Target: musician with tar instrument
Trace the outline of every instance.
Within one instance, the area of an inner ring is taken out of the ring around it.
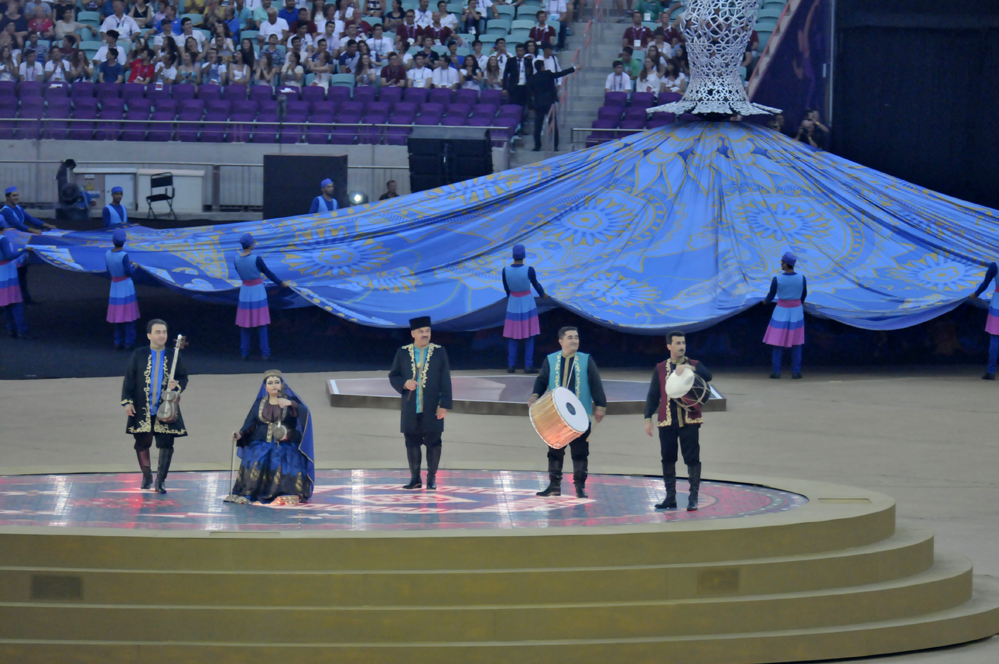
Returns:
[[[164,483],[172,460],[175,438],[188,435],[178,405],[180,393],[188,385],[188,374],[176,347],[172,359],[166,347],[169,330],[165,321],[153,318],[147,325],[147,336],[151,344],[134,350],[129,360],[123,381],[121,403],[128,417],[126,432],[135,437],[134,447],[143,477],[141,489],[149,489],[153,484],[149,451],[154,439],[159,452],[155,489],[159,493],[166,493]]]
[[[446,350],[442,346],[430,343],[431,333],[431,319],[425,316],[409,320],[414,343],[401,347],[396,353],[389,375],[391,386],[403,396],[401,404],[401,431],[404,435],[408,461],[411,477],[403,489],[417,489],[422,487],[421,472],[422,455],[421,444],[427,447],[427,490],[436,490],[435,480],[442,449],[442,435],[446,413],[452,406],[452,390],[448,356]]]
[[[607,403],[598,368],[589,354],[578,352],[580,342],[578,329],[574,327],[562,327],[558,333],[559,343],[562,349],[547,356],[535,381],[533,393],[528,402],[532,407],[542,395],[559,387],[566,388],[573,392],[582,404],[588,417],[599,423],[605,415]],[[573,464],[573,479],[576,497],[586,499],[585,484],[588,472],[589,436],[592,429],[590,424],[583,433],[568,444]],[[548,453],[549,486],[536,495],[543,496],[560,496],[563,463],[565,454],[565,447],[555,449],[549,446]]]
[[[699,438],[699,428],[703,421],[701,406],[707,395],[707,383],[713,378],[710,370],[699,362],[686,357],[686,335],[680,331],[672,331],[666,335],[670,357],[656,366],[651,379],[644,412],[646,433],[651,437],[653,433],[653,418],[658,411],[658,422],[662,469],[666,492],[665,498],[655,509],[676,509],[676,468],[678,445],[688,470],[688,480],[690,489],[687,511],[697,511],[701,470]],[[687,397],[697,378],[701,389],[697,398]],[[669,382],[674,375],[674,383],[685,385],[678,390]]]

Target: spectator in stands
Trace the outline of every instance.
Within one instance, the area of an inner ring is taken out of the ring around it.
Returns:
[[[168,4],[164,9],[164,14],[163,18],[168,20],[170,24],[172,34],[177,35],[182,33],[181,19],[176,17],[177,8],[173,4]],[[157,32],[162,31],[162,20],[157,25],[159,26]]]
[[[221,0],[208,0],[202,15],[202,20],[201,27],[210,31],[214,32],[215,25],[224,22],[226,18],[225,8],[221,5]]]
[[[76,50],[73,54],[71,62],[70,78],[70,82],[83,81],[89,81],[93,78],[94,70],[92,64],[87,58],[85,52],[81,50]]]
[[[443,26],[440,24],[441,16],[437,11],[432,14],[432,25],[424,29],[424,37],[432,37],[437,44],[445,45],[453,33],[451,29]]]
[[[209,49],[202,67],[201,80],[203,85],[215,85],[222,86],[226,84],[227,78],[227,64],[220,60],[219,52],[214,49]]]
[[[357,43],[359,51],[361,44],[365,42],[365,37],[361,34],[359,34],[359,29],[356,23],[350,23],[345,25],[340,42],[343,43],[352,38]]]
[[[529,31],[529,38],[542,45],[549,43],[555,46],[557,41],[557,33],[555,29],[547,24],[547,12],[541,10],[536,13],[537,24]]]
[[[447,9],[447,0],[440,0],[436,3],[437,11],[441,16],[441,25],[450,29],[455,32],[466,32],[468,31],[458,29],[459,19]]]
[[[154,12],[152,7],[147,4],[146,0],[137,0],[129,11],[129,15],[141,31],[151,28],[154,24],[153,22]]]
[[[499,66],[497,57],[495,54],[488,57],[484,72],[483,88],[489,90],[503,90],[503,73]]]
[[[347,41],[346,47],[339,57],[338,62],[340,73],[347,73],[354,74],[361,56],[357,51],[357,43],[353,38]]]
[[[252,72],[255,66],[255,51],[252,42],[249,38],[244,38],[241,43],[240,50],[244,64],[245,64],[249,67],[249,71]]]
[[[767,122],[767,127],[779,133],[783,133],[784,125],[785,120],[783,114],[778,113],[771,116],[770,117]]]
[[[284,20],[289,26],[298,20],[298,12],[296,0],[285,0],[284,6],[278,11],[278,17]]]
[[[39,33],[29,30],[26,42],[23,51],[32,50],[36,53],[36,61],[43,64],[48,58],[48,52],[49,50],[48,41],[39,41]]]
[[[527,81],[534,75],[535,69],[533,65],[533,59],[526,54],[526,50],[523,44],[518,44],[515,48],[515,57],[509,58],[504,71],[504,85],[509,103],[522,106],[524,115],[526,116],[528,97]]]
[[[35,14],[35,9],[41,7],[46,16],[52,14],[52,9],[49,5],[48,0],[28,0],[22,7],[22,13],[30,20]]]
[[[272,0],[260,0],[259,4],[254,7],[252,11],[252,19],[258,30],[262,29],[262,25],[268,21],[268,13],[272,6]],[[277,10],[275,7],[275,13]]]
[[[50,40],[55,36],[54,31],[54,25],[52,21],[46,14],[43,6],[39,5],[34,8],[33,16],[29,22],[29,35],[31,31],[36,33],[42,38],[46,40]]]
[[[19,67],[12,54],[12,49],[10,44],[4,44],[0,49],[0,81],[7,82],[12,81],[17,83],[19,76]]]
[[[687,80],[678,61],[674,59],[667,61],[665,72],[662,78],[662,91],[681,94],[685,92],[687,85]]]
[[[93,27],[75,21],[74,10],[71,8],[64,11],[61,15],[61,19],[57,21],[54,27],[54,35],[57,40],[63,41],[67,35],[72,36],[75,42],[77,37],[76,32],[81,29],[85,29],[89,31],[91,39],[96,39],[98,33]]]
[[[411,9],[406,11],[403,23],[397,27],[396,32],[397,37],[411,41],[415,41],[418,37],[422,39],[422,27],[415,25],[415,11]]]
[[[228,69],[227,76],[230,85],[249,85],[252,73],[252,67],[245,61],[242,49],[234,53],[233,60]]]
[[[383,16],[383,23],[385,31],[391,31],[396,30],[404,22],[407,12],[402,7],[401,0],[392,0],[391,5],[391,10]]]
[[[418,8],[414,10],[415,14],[415,22],[417,26],[424,28],[430,27],[434,21],[433,16],[434,12],[429,9],[429,0],[419,0]]]
[[[289,25],[284,19],[279,18],[277,10],[271,7],[267,11],[267,20],[261,24],[258,36],[258,41],[261,45],[265,43],[271,34],[277,34],[280,42],[285,44],[289,35]]]
[[[253,83],[255,85],[274,87],[279,70],[275,67],[272,54],[266,51],[262,51],[260,56],[256,60],[256,64],[254,72]]]
[[[177,70],[176,84],[187,84],[197,86],[200,82],[200,66],[193,57],[191,51],[186,49],[181,55],[181,63]]]
[[[379,72],[373,63],[369,54],[362,54],[355,72],[355,86],[376,86],[380,81]]]
[[[163,18],[160,24],[162,32],[154,36],[153,43],[154,53],[159,57],[164,52],[169,49],[176,48],[178,37],[173,31],[173,26],[169,18]]]
[[[663,37],[663,41],[673,47],[683,39],[682,33],[675,24],[671,23],[671,15],[674,7],[671,5],[670,9],[659,14],[658,18],[659,26],[654,30],[653,37]]]
[[[573,19],[573,10],[571,4],[567,4],[566,0],[546,0],[544,7],[546,13],[550,16],[555,16],[559,22],[559,27],[556,47],[559,51],[563,50],[565,46],[565,41],[571,24]],[[546,65],[546,70],[551,71],[551,70]]]
[[[471,57],[466,57],[463,62],[463,67],[460,72],[461,78],[460,88],[465,89],[469,89],[477,91],[481,90],[484,76],[482,70],[479,69],[477,61]]]
[[[618,60],[613,63],[613,72],[607,76],[605,84],[605,92],[625,92],[627,93],[631,91],[631,79],[629,75],[624,72],[624,65],[622,61]]]
[[[646,52],[646,58],[651,59],[656,69],[657,73],[661,79],[664,72],[667,59],[662,54],[656,44],[650,44]]]
[[[292,33],[291,39],[287,40],[286,47],[289,50],[295,49],[299,51],[302,56],[303,60],[309,56],[314,49],[313,37],[307,33],[307,24],[299,24],[297,32]]]
[[[45,64],[44,69],[45,73],[44,78],[47,83],[68,82],[70,75],[70,66],[63,58],[62,53],[60,49],[51,49],[51,59]]]
[[[101,34],[105,34],[112,29],[119,34],[119,38],[130,41],[141,34],[140,28],[134,19],[130,16],[125,14],[125,4],[120,0],[114,0],[112,4],[113,9],[112,14],[105,19],[100,28]]]
[[[408,71],[413,65],[413,56],[409,53],[410,43],[405,40],[400,40],[396,39],[396,53],[400,58],[400,62]]]
[[[182,33],[181,37],[185,43],[192,38],[196,40],[197,49],[199,54],[203,52],[206,39],[203,33],[199,30],[195,30],[192,20],[185,16],[181,21],[181,25]]]
[[[119,60],[119,50],[116,48],[111,48],[106,51],[104,62],[99,65],[98,72],[98,82],[105,83],[123,83],[123,66]]]
[[[340,22],[345,26],[352,24],[357,25],[361,18],[360,13],[354,11],[352,4],[352,0],[335,0],[336,10],[334,14],[334,19]]]
[[[657,64],[657,66],[662,66],[667,58],[673,53],[674,49],[670,44],[666,42],[664,36],[660,34],[656,34],[654,38],[656,40],[648,46],[646,50],[647,55],[653,49],[655,49],[659,55],[660,60]]]
[[[132,62],[128,83],[148,84],[153,82],[155,78],[155,68],[153,62],[153,53],[151,49],[147,47],[138,51],[138,60]]]
[[[537,43],[532,39],[528,39],[524,44],[527,57],[529,57],[533,60],[535,60],[541,55],[537,47]]]
[[[632,25],[626,29],[622,38],[622,47],[631,47],[635,50],[643,50],[653,38],[653,31],[649,28],[643,25],[643,16],[641,12],[636,11],[632,13]]]
[[[475,39],[472,44],[472,51],[471,55],[476,61],[480,69],[484,71],[488,60],[488,55],[483,53],[482,50],[483,44],[479,39]]]
[[[36,61],[35,51],[29,48],[25,48],[22,54],[22,61],[19,67],[19,81],[24,82],[44,82],[44,69],[42,64]]]
[[[332,55],[324,48],[317,51],[315,58],[310,64],[310,71],[315,76],[311,85],[328,89],[331,83],[331,79],[335,66]]]
[[[335,30],[335,22],[327,22],[324,26],[324,30],[325,32],[321,38],[321,41],[325,39],[327,52],[335,59],[339,55],[340,47],[340,40]]]
[[[455,20],[455,25],[448,25],[443,18],[441,24],[454,29],[460,26],[459,31],[468,34],[476,35],[481,33],[481,28],[483,24],[483,15],[479,12],[476,0],[469,0],[467,6],[463,9],[460,21]],[[452,14],[447,13],[446,18],[455,18]],[[439,6],[446,6],[445,0],[442,0]]]
[[[22,48],[28,32],[28,21],[20,12],[20,4],[16,1],[11,1],[7,6],[6,12],[0,22],[0,29],[8,29],[7,25],[14,25],[10,33],[16,42],[16,49]]]
[[[184,7],[184,11],[189,14],[203,14],[207,5],[207,0],[185,0]]]
[[[658,74],[655,63],[652,58],[646,57],[643,68],[636,81],[635,90],[637,92],[659,94],[662,90],[662,81]]]
[[[384,12],[384,6],[381,0],[367,0],[364,4],[363,11],[363,16],[381,17]]]
[[[619,56],[625,70],[633,80],[637,77],[640,72],[643,64],[633,57],[634,49],[629,46],[625,46]]]
[[[308,35],[315,36],[318,31],[318,27],[310,18],[308,8],[299,8],[296,20],[290,24],[289,32],[293,33],[302,34],[300,27],[305,26],[305,31]]]
[[[427,36],[422,40],[423,48],[422,53],[427,67],[431,69],[435,67],[436,63],[440,56],[437,52],[433,50],[434,42],[434,37]]]
[[[809,108],[806,112],[806,116],[813,124],[813,139],[820,149],[826,149],[830,129],[821,122],[819,110]]]
[[[317,27],[317,31],[321,31],[321,27],[319,25],[319,21],[325,18],[326,8],[325,0],[312,0],[309,16],[310,20],[316,23]]]
[[[451,67],[457,70],[460,70],[464,62],[464,56],[459,55],[457,52],[457,42],[453,39],[447,42],[448,53],[447,53],[451,60]]]
[[[375,56],[375,60],[384,60],[388,58],[388,55],[394,51],[394,40],[390,37],[384,36],[381,24],[373,26],[371,35],[367,40],[367,44]]]
[[[386,184],[386,192],[382,194],[379,198],[380,201],[386,200],[400,196],[397,192],[397,184],[395,180],[389,180]]]
[[[246,0],[235,0],[230,5],[233,10],[233,18],[236,22],[238,26],[238,30],[233,30],[234,35],[238,35],[239,30],[243,29],[257,29],[257,25],[253,18],[253,11],[250,6],[246,3]],[[230,29],[232,30],[231,24]]]
[[[216,49],[227,50],[231,52],[235,50],[235,43],[234,39],[238,41],[238,37],[235,37],[226,23],[217,23],[215,26],[214,36],[215,40],[213,45]]]
[[[284,65],[285,56],[278,47],[278,40],[277,36],[272,34],[269,38],[267,45],[260,51],[260,56],[269,55],[272,61],[273,65],[279,69]]]
[[[488,20],[491,18],[499,18],[499,13],[496,7],[497,2],[493,0],[477,0],[477,4],[483,16],[484,21],[482,27],[482,32],[485,32],[488,26]],[[518,5],[523,4],[524,0],[518,0]],[[498,4],[506,4],[504,1]]]
[[[285,64],[281,70],[281,85],[297,88],[301,88],[303,84],[305,75],[305,69],[301,62],[300,52],[289,50],[286,55],[286,60]]]
[[[815,139],[815,123],[811,120],[809,115],[807,115],[802,121],[795,139],[808,145],[814,148],[819,148],[819,144]]]
[[[96,53],[93,59],[94,66],[99,69],[101,65],[106,59],[107,53],[113,49],[118,56],[118,63],[124,66],[126,59],[124,49],[119,49],[117,46],[118,32],[112,29],[105,32],[104,37],[106,42]]]
[[[495,42],[491,52],[497,57],[497,61],[501,71],[505,71],[506,64],[510,57],[506,50],[506,42],[505,38],[498,38]]]
[[[182,53],[188,53],[194,62],[200,63],[202,56],[197,40],[193,37],[186,37]],[[182,60],[182,57],[178,59],[178,61]]]
[[[388,65],[381,70],[381,87],[406,87],[407,81],[407,75],[406,68],[400,64],[399,57],[394,51],[388,55]]]
[[[541,134],[547,115],[558,99],[556,80],[577,70],[573,67],[557,72],[546,71],[544,61],[540,60],[534,63],[536,72],[528,84],[531,94],[535,111],[534,122],[534,152],[541,151]],[[559,151],[559,136],[557,122],[553,122],[554,137],[554,150]]]
[[[407,74],[408,83],[408,87],[419,88],[429,88],[432,82],[432,71],[425,66],[426,61],[423,52],[417,52],[414,57],[414,65]]]
[[[452,62],[450,56],[444,54],[438,61],[432,75],[432,88],[438,88],[456,90],[460,84],[461,80],[461,75],[457,70],[451,67]]]

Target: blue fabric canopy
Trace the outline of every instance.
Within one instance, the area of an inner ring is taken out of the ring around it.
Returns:
[[[470,330],[502,325],[504,308],[500,272],[516,243],[523,244],[551,301],[601,324],[630,332],[657,333],[676,327],[695,329],[723,320],[763,300],[785,250],[798,255],[797,270],[808,277],[808,312],[867,329],[893,329],[913,325],[957,307],[975,288],[987,264],[999,256],[999,212],[940,195],[820,151],[755,124],[696,122],[677,124],[461,184],[325,214],[174,230],[129,227],[127,249],[133,262],[159,283],[196,295],[235,300],[239,282],[232,263],[242,233],[255,235],[256,251],[295,292],[282,306],[311,304],[365,326],[403,326],[416,314],[431,315],[437,328]],[[97,231],[31,237],[30,249],[44,261],[77,272],[105,272],[104,253],[112,244],[109,232]]]

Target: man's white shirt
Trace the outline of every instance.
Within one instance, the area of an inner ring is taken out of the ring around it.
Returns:
[[[284,32],[288,32],[289,28],[288,23],[282,18],[278,17],[272,25],[269,20],[262,23],[259,30],[259,34],[263,37],[265,43],[271,34],[277,34],[279,41],[283,38]]]
[[[616,92],[630,92],[631,88],[631,81],[630,76],[626,73],[618,74],[612,73],[607,76],[605,86],[605,90]]]
[[[119,19],[113,14],[105,19],[99,30],[102,35],[110,30],[118,31],[119,39],[127,40],[131,39],[132,35],[142,32],[138,25],[132,17],[126,14]]]
[[[460,82],[460,76],[458,70],[451,67],[441,67],[433,71],[432,79],[434,87],[450,87],[456,85]]]
[[[414,68],[408,71],[407,78],[413,83],[412,87],[427,87],[427,81],[433,78],[433,72],[428,67],[419,68]]]
[[[97,51],[93,59],[93,61],[99,64],[105,62],[107,58],[108,46],[106,43]],[[123,66],[126,64],[126,58],[125,49],[120,46],[114,46],[117,50],[117,62]]]

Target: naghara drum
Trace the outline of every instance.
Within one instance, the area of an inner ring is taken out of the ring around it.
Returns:
[[[665,387],[667,396],[678,401],[678,405],[686,409],[706,403],[710,396],[710,389],[704,379],[693,371],[689,365],[682,375],[673,373],[667,378]]]
[[[532,424],[538,434],[546,444],[554,449],[561,449],[586,432],[589,425],[589,418],[582,404],[573,392],[566,388],[558,387],[554,391],[549,391],[530,407],[530,416]]]

